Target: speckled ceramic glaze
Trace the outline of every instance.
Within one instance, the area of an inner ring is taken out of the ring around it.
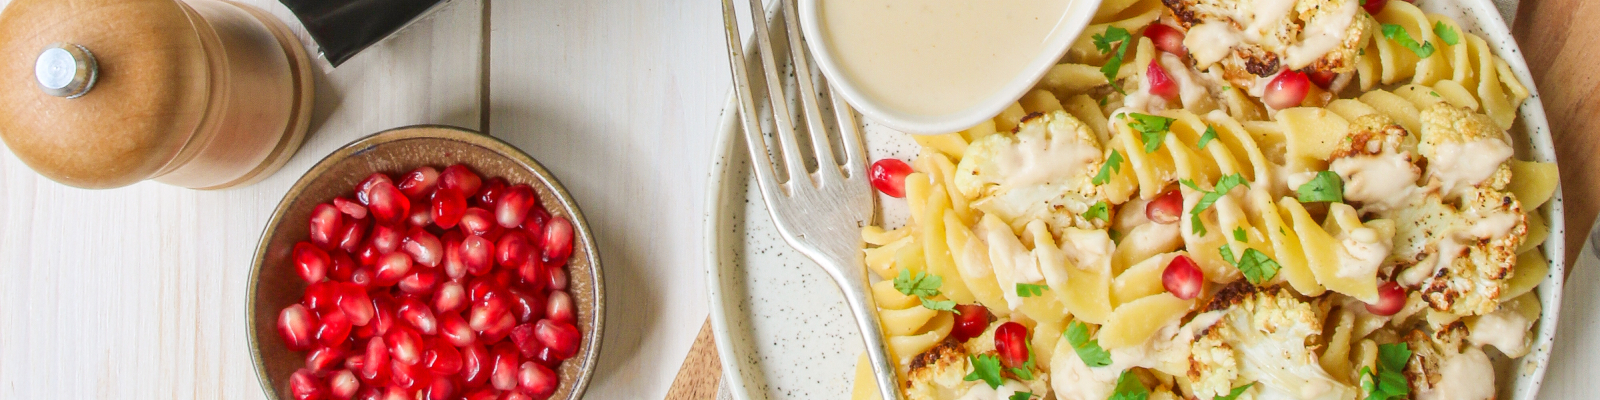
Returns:
[[[864,347],[833,282],[812,261],[790,248],[776,233],[758,190],[753,186],[736,104],[730,99],[722,113],[706,213],[707,273],[713,327],[725,369],[724,379],[736,399],[836,399],[849,397],[858,356]],[[1517,45],[1490,0],[1420,0],[1418,5],[1427,12],[1454,17],[1466,30],[1483,36],[1534,95],[1522,105],[1513,133],[1518,138],[1518,158],[1554,162],[1553,145],[1542,105]],[[1548,278],[1537,290],[1544,313],[1536,328],[1533,352],[1519,361],[1497,360],[1499,399],[1530,400],[1536,398],[1554,338],[1564,273],[1564,229],[1560,191],[1544,209],[1551,233],[1543,249],[1551,264]],[[913,159],[918,148],[909,136],[864,120],[869,157],[874,160],[885,157]],[[908,217],[903,199],[880,198],[879,217],[887,227],[900,227]]]

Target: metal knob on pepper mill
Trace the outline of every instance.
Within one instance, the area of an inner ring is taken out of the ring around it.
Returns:
[[[251,184],[277,171],[301,145],[309,124],[314,90],[309,58],[299,40],[275,17],[251,6],[216,0],[15,0],[0,15],[0,138],[17,157],[41,175],[70,186],[99,189],[120,187],[147,180],[193,189],[219,189]]]

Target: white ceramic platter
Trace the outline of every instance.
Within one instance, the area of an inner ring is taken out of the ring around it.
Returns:
[[[793,250],[777,235],[757,189],[753,185],[736,105],[730,97],[721,117],[706,211],[705,241],[711,318],[720,356],[724,364],[724,380],[736,399],[836,399],[849,397],[857,358],[864,348],[835,285],[813,262]],[[1467,30],[1484,37],[1533,94],[1521,107],[1513,133],[1518,139],[1518,158],[1553,162],[1553,144],[1541,102],[1518,47],[1490,0],[1420,0],[1418,5],[1427,12],[1453,17]],[[1535,399],[1550,356],[1560,302],[1565,253],[1562,197],[1560,191],[1542,210],[1552,232],[1543,248],[1551,264],[1548,279],[1537,289],[1544,311],[1535,331],[1534,351],[1519,361],[1497,363],[1499,399],[1526,400]],[[870,160],[888,157],[911,159],[918,148],[909,136],[864,120],[864,130]],[[888,226],[899,226],[907,218],[903,199],[879,198],[879,216]],[[752,57],[750,65],[760,64]]]

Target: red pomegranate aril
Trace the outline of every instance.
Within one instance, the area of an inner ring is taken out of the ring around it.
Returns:
[[[473,279],[465,286],[469,301],[476,303],[483,300],[491,291],[500,290],[501,286],[491,277],[486,276]]]
[[[305,368],[318,373],[330,371],[334,368],[342,365],[345,361],[345,349],[341,346],[324,346],[318,348],[307,355],[306,364]]]
[[[568,289],[569,279],[566,268],[560,267],[547,268],[548,288],[552,290],[563,291]]]
[[[406,322],[421,334],[430,335],[437,333],[438,321],[431,309],[421,301],[415,298],[409,297],[405,297],[400,300],[399,308],[397,312],[401,320]]]
[[[380,258],[374,272],[374,279],[373,284],[378,287],[386,287],[391,286],[397,283],[412,271],[413,261],[411,257],[404,253],[390,253]]]
[[[495,244],[484,237],[474,235],[465,237],[462,243],[461,250],[461,261],[470,275],[481,276],[491,271],[494,265]]]
[[[297,400],[319,400],[327,396],[327,389],[321,379],[317,378],[313,372],[305,369],[301,369],[291,374],[289,386],[293,397]]]
[[[332,202],[335,208],[352,219],[357,220],[365,219],[368,214],[367,208],[361,204],[355,201],[340,197],[341,198],[335,198]]]
[[[547,347],[543,347],[541,343],[540,348],[536,354],[532,357],[534,361],[551,368],[555,368],[560,366],[564,359],[560,358],[555,355],[554,351]]]
[[[473,343],[467,346],[461,346],[462,367],[459,375],[466,387],[473,388],[482,386],[486,381],[493,364],[492,359],[486,347],[479,343]]]
[[[360,383],[353,372],[349,370],[339,370],[330,377],[328,382],[329,386],[329,394],[333,399],[346,400],[353,398],[361,387]]]
[[[1309,91],[1311,84],[1306,74],[1297,71],[1285,70],[1267,84],[1261,101],[1271,108],[1279,110],[1299,106],[1304,100]]]
[[[315,331],[320,324],[315,317],[305,306],[298,304],[292,304],[280,312],[277,328],[280,335],[289,349],[296,351],[305,351],[313,349],[316,342],[315,337]]]
[[[566,359],[576,355],[581,341],[581,334],[576,327],[568,323],[544,319],[535,324],[535,335],[543,345],[551,349],[556,357]]]
[[[488,234],[494,227],[498,226],[494,214],[487,210],[480,208],[472,207],[466,209],[458,223],[458,225],[464,234],[471,236],[483,236]]]
[[[478,193],[470,194],[471,198],[469,199],[487,209],[494,209],[497,204],[499,198],[505,194],[510,185],[505,179],[497,177],[490,179],[482,185]]]
[[[1313,70],[1306,74],[1309,80],[1320,88],[1325,90],[1330,88],[1331,84],[1339,75],[1331,70]]]
[[[529,259],[534,249],[526,233],[519,230],[517,231],[509,231],[499,239],[495,245],[497,266],[514,268],[520,266]]]
[[[356,271],[351,274],[350,283],[355,284],[365,289],[373,286],[374,275],[373,268],[368,266],[364,266],[356,269]]]
[[[339,293],[339,282],[324,281],[309,285],[300,303],[310,310],[319,310],[332,307],[337,304]]]
[[[480,339],[488,343],[496,343],[505,339],[516,324],[515,317],[508,313],[503,315],[486,329],[480,332]]]
[[[440,175],[439,188],[448,188],[457,190],[463,193],[478,193],[482,183],[481,178],[476,174],[463,165],[457,164],[445,168]]]
[[[465,290],[460,283],[453,281],[446,281],[438,285],[440,286],[433,294],[433,306],[436,313],[440,315],[451,313],[455,313],[466,309],[468,302]]]
[[[293,258],[297,274],[308,283],[317,283],[324,279],[332,262],[327,252],[308,242],[299,242],[293,248]]]
[[[390,386],[385,388],[381,396],[378,400],[413,400],[413,394],[398,386]]]
[[[543,230],[543,226],[547,224],[551,219],[550,213],[541,205],[536,202],[534,206],[530,210],[528,216],[524,222],[524,228],[531,232],[539,232]]]
[[[459,347],[464,347],[475,342],[477,338],[475,333],[461,316],[456,313],[453,312],[449,313],[444,313],[439,315],[439,336],[449,343]]]
[[[391,370],[389,352],[388,347],[382,337],[374,337],[367,342],[366,355],[358,375],[365,384],[372,386],[383,386],[389,383],[389,375]]]
[[[412,227],[416,228],[427,227],[433,223],[431,208],[427,203],[419,203],[419,207],[414,207],[407,218],[407,224]]]
[[[1160,195],[1156,198],[1147,203],[1144,210],[1146,218],[1156,223],[1163,224],[1172,224],[1180,221],[1184,206],[1182,194],[1180,190],[1176,189],[1172,189]]]
[[[543,317],[546,307],[546,297],[532,294],[522,290],[512,288],[507,291],[511,294],[512,302],[512,310],[519,323],[526,323],[531,322]]]
[[[440,174],[435,168],[425,166],[416,169],[401,177],[400,181],[396,185],[399,190],[408,197],[414,199],[418,199],[423,198],[429,194],[434,192],[439,181]]]
[[[522,282],[528,289],[536,292],[542,291],[547,287],[548,279],[547,273],[543,263],[534,258],[528,258],[522,265],[517,268],[517,273]]]
[[[375,316],[376,312],[371,297],[366,293],[364,288],[352,283],[340,283],[338,289],[339,293],[336,301],[339,307],[349,319],[353,326],[366,326]]]
[[[318,204],[313,210],[309,222],[309,234],[311,243],[323,249],[333,249],[344,231],[343,215],[337,208],[329,203]]]
[[[398,362],[410,365],[421,361],[422,342],[420,336],[414,331],[407,327],[395,326],[390,329],[388,333],[384,335],[384,340],[389,346],[390,358]]]
[[[370,226],[370,220],[363,219],[354,221],[346,225],[338,243],[337,248],[349,253],[355,253],[362,248],[363,241]]]
[[[394,300],[386,294],[371,295],[373,307],[375,311],[370,323],[367,326],[371,328],[369,338],[386,334],[391,329],[396,318],[396,309]]]
[[[1390,0],[1364,0],[1361,4],[1362,8],[1370,14],[1374,15],[1378,14]]]
[[[502,343],[497,345],[492,349],[491,356],[492,361],[489,379],[491,386],[502,391],[514,390],[518,384],[516,375],[519,369],[519,361],[516,349],[509,343]]]
[[[890,158],[885,158],[872,163],[868,171],[869,179],[873,187],[882,193],[895,198],[903,198],[905,194],[904,179],[912,172],[912,168],[902,160]]]
[[[1028,331],[1026,327],[1016,321],[1010,321],[1002,324],[996,331],[994,338],[994,346],[1002,363],[1009,368],[1018,368],[1023,366],[1027,361],[1030,355],[1027,347]]]
[[[378,224],[373,227],[368,239],[376,251],[378,256],[381,256],[398,251],[403,244],[405,239],[405,234],[399,229],[391,225]]]
[[[419,400],[450,400],[456,391],[456,386],[453,380],[435,376],[428,385],[420,390],[417,394]]]
[[[431,197],[431,216],[435,225],[444,229],[454,228],[459,222],[465,213],[467,205],[466,197],[457,190],[451,189],[445,189],[434,192]]]
[[[1380,284],[1378,288],[1379,299],[1377,303],[1372,303],[1366,304],[1366,308],[1370,313],[1381,316],[1393,316],[1406,306],[1407,296],[1405,289],[1395,282],[1391,281]]]
[[[499,393],[498,393],[492,389],[481,389],[467,394],[463,396],[464,400],[501,400]],[[511,394],[507,394],[508,398]]]
[[[351,280],[352,275],[360,266],[347,252],[337,250],[330,253],[332,262],[326,276],[328,280],[343,282],[347,282]]]
[[[1171,260],[1163,272],[1162,277],[1163,286],[1168,292],[1181,299],[1186,300],[1194,299],[1201,293],[1205,280],[1204,273],[1189,256],[1180,254]]]
[[[549,292],[546,304],[545,315],[549,319],[560,322],[571,323],[575,321],[575,309],[572,297],[564,291],[557,291]]]
[[[431,294],[439,279],[437,272],[428,270],[414,271],[401,280],[396,286],[404,293],[421,296]]]
[[[482,300],[475,301],[468,318],[469,324],[474,330],[482,332],[495,325],[502,315],[509,315],[508,305],[506,303],[505,295],[495,291],[492,291],[485,294]]]
[[[536,195],[530,186],[523,184],[519,184],[512,187],[498,199],[494,209],[497,223],[504,228],[514,228],[523,224],[530,208],[537,199]]]
[[[461,354],[455,346],[441,339],[436,339],[423,356],[423,365],[431,372],[436,375],[445,376],[454,375],[460,372],[462,365],[462,361]]]
[[[542,255],[543,259],[548,266],[565,266],[573,250],[574,232],[571,222],[564,218],[553,218],[545,227],[542,243],[543,247]]]
[[[444,248],[444,258],[441,262],[441,269],[447,278],[454,279],[462,279],[467,276],[468,272],[461,256],[461,248],[464,237],[458,230],[449,230],[441,238]]]
[[[339,346],[347,339],[351,331],[352,327],[349,317],[341,310],[337,308],[333,308],[320,314],[319,322],[320,324],[315,333],[317,340],[324,346]]]
[[[522,364],[518,378],[521,389],[530,395],[535,398],[546,398],[554,393],[559,385],[557,375],[550,369],[542,365],[529,361]]]
[[[509,337],[515,345],[522,356],[531,358],[540,350],[545,347],[535,336],[535,326],[531,323],[523,323],[512,328],[510,332]]]
[[[1156,60],[1152,60],[1147,68],[1146,74],[1148,89],[1151,94],[1162,98],[1169,102],[1177,101],[1179,94],[1179,89],[1176,82],[1169,76],[1167,72]]]
[[[962,304],[954,307],[958,313],[955,317],[954,325],[949,335],[960,342],[982,335],[990,323],[990,313],[986,307],[978,304]]]
[[[411,212],[410,200],[392,184],[387,182],[378,182],[368,188],[366,196],[366,205],[374,219],[381,223],[395,223],[400,222],[410,216]]]
[[[504,392],[504,394],[500,400],[534,400],[534,398],[527,394],[520,391],[507,391],[509,392]]]
[[[1182,57],[1187,56],[1187,50],[1184,44],[1185,34],[1176,28],[1156,22],[1149,25],[1145,30],[1143,35],[1151,40],[1154,45],[1158,50],[1173,54]]]
[[[428,384],[431,380],[431,374],[428,373],[427,369],[419,364],[409,364],[396,360],[391,365],[391,381],[394,385],[409,391],[413,391]]]
[[[357,187],[355,193],[360,204],[365,205],[370,204],[370,199],[367,197],[372,187],[380,183],[394,184],[393,180],[388,176],[380,172],[370,175],[361,182]]]

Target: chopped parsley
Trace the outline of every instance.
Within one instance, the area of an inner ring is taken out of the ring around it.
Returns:
[[[1343,202],[1343,184],[1342,179],[1338,174],[1331,171],[1319,171],[1315,177],[1297,189],[1297,198],[1301,203],[1318,202]]]
[[[1146,114],[1134,113],[1120,114],[1127,117],[1131,116],[1134,120],[1128,125],[1133,129],[1139,132],[1144,145],[1144,149],[1145,153],[1152,153],[1156,151],[1164,140],[1165,136],[1169,133],[1171,124],[1176,120],[1170,118]]]
[[[1118,377],[1114,392],[1108,400],[1148,400],[1150,393],[1148,389],[1138,377],[1136,377],[1131,369],[1124,372]]]
[[[1007,400],[1028,400],[1034,397],[1033,393],[1029,392],[1014,392]]]
[[[1255,248],[1246,248],[1236,260],[1230,245],[1224,245],[1219,250],[1220,254],[1225,261],[1235,266],[1251,284],[1258,286],[1275,277],[1281,268],[1280,264]]]
[[[1027,356],[1028,358],[1022,366],[1013,368],[1006,369],[1018,378],[1025,381],[1030,381],[1035,379],[1032,371],[1035,366],[1035,360],[1036,358],[1033,350],[1031,340],[1027,344]]]
[[[918,272],[913,276],[909,269],[902,269],[898,277],[894,279],[893,284],[896,290],[905,295],[918,297],[923,307],[938,311],[948,311],[959,314],[954,308],[955,302],[950,300],[938,301],[930,298],[940,295],[939,289],[942,285],[942,279],[939,275],[928,274],[924,272]]]
[[[1235,400],[1247,390],[1255,384],[1253,381],[1252,383],[1232,389],[1229,394],[1221,396],[1216,397],[1212,400]]]
[[[954,309],[956,302],[952,300],[944,300],[942,301],[934,300],[924,297],[918,297],[923,307],[933,310],[940,311],[946,311],[958,314],[960,313]]]
[[[1208,144],[1213,140],[1217,139],[1217,133],[1215,129],[1208,125],[1206,130],[1199,139],[1198,144],[1198,149],[1205,149]]]
[[[1190,212],[1192,221],[1192,230],[1195,235],[1204,236],[1207,232],[1199,215],[1234,188],[1241,185],[1246,187],[1250,186],[1240,173],[1234,173],[1220,178],[1212,191],[1206,191],[1199,189],[1192,180],[1185,179],[1179,180],[1182,184],[1203,193],[1201,198]]]
[[[1127,29],[1109,25],[1104,33],[1093,35],[1092,40],[1097,49],[1103,54],[1112,54],[1109,60],[1101,67],[1101,71],[1113,89],[1119,93],[1126,95],[1125,91],[1116,82],[1116,76],[1122,65],[1127,52],[1133,42],[1133,38]]]
[[[1376,373],[1368,367],[1362,367],[1360,372],[1362,389],[1367,393],[1367,400],[1386,400],[1394,398],[1405,398],[1410,392],[1409,384],[1402,372],[1412,354],[1406,342],[1380,345]]]
[[[1459,35],[1457,31],[1446,25],[1441,21],[1437,21],[1433,27],[1433,31],[1445,44],[1453,46],[1459,44]]]
[[[1091,339],[1087,325],[1079,321],[1072,321],[1064,334],[1069,343],[1082,361],[1089,367],[1099,367],[1110,365],[1112,361],[1110,353],[1100,346],[1097,339]]]
[[[1120,172],[1120,167],[1123,159],[1118,151],[1112,150],[1106,161],[1096,176],[1092,178],[1091,183],[1096,186],[1105,184],[1110,181],[1111,174]]]
[[[1042,291],[1049,288],[1045,285],[1041,284],[1028,284],[1018,283],[1016,286],[1016,292],[1019,297],[1033,297],[1042,295]]]
[[[1420,44],[1414,40],[1402,26],[1395,24],[1382,24],[1382,30],[1383,36],[1410,50],[1421,58],[1426,58],[1430,56],[1434,53],[1435,49],[1432,43],[1425,42]]]
[[[1003,381],[999,359],[994,354],[986,354],[982,355],[969,355],[969,359],[974,370],[963,378],[964,381],[975,381],[982,380],[993,389],[999,387]]]
[[[1105,201],[1101,200],[1091,206],[1082,214],[1083,218],[1090,221],[1099,220],[1108,220],[1108,214],[1109,206]]]
[[[1233,232],[1233,236],[1236,241],[1243,242],[1247,242],[1247,235],[1245,230],[1241,227],[1237,227]]]

